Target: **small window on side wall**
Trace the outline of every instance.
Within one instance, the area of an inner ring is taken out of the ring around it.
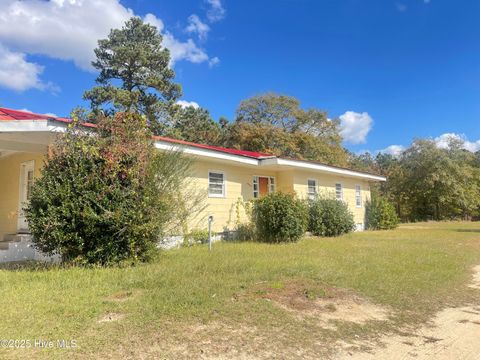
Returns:
[[[362,207],[362,198],[361,187],[360,185],[356,185],[355,188],[355,197],[356,207]]]
[[[314,179],[308,179],[308,182],[307,195],[309,199],[313,199],[316,197],[317,193],[317,181]]]
[[[341,183],[337,183],[335,186],[335,195],[337,200],[343,200],[343,188]]]
[[[210,171],[208,175],[209,175],[208,190],[208,196],[211,197],[225,197],[225,177],[223,172],[215,171]]]

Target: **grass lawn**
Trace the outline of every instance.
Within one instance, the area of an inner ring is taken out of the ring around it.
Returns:
[[[302,357],[318,358],[319,354],[328,355],[336,340],[351,341],[361,338],[373,338],[381,332],[406,330],[426,321],[441,308],[480,301],[480,291],[465,287],[471,278],[471,268],[480,263],[480,223],[453,222],[449,223],[422,223],[403,226],[395,231],[363,232],[332,239],[307,238],[295,244],[271,245],[252,243],[216,243],[212,254],[203,246],[163,252],[153,263],[127,268],[91,269],[73,268],[54,268],[35,270],[27,268],[0,270],[0,339],[76,340],[78,347],[73,349],[46,348],[14,349],[0,349],[0,358],[161,358]],[[388,311],[388,321],[373,320],[360,323],[332,320],[333,326],[322,326],[309,304],[336,297],[360,299]]]

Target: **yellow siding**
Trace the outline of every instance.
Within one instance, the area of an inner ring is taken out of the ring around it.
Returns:
[[[189,229],[198,228],[203,229],[207,228],[207,219],[211,214],[214,218],[213,229],[217,232],[228,230],[232,230],[238,222],[244,222],[247,220],[243,204],[253,198],[253,176],[270,176],[276,178],[277,174],[271,171],[267,171],[257,168],[245,166],[234,166],[220,163],[201,161],[194,162],[194,172],[192,176],[192,185],[199,191],[204,193],[206,208],[199,216],[189,222]],[[226,186],[226,195],[222,198],[208,197],[208,171],[220,171],[224,173]]]
[[[357,224],[363,224],[365,212],[364,204],[366,200],[370,198],[369,184],[366,180],[354,179],[333,175],[289,170],[285,171],[269,171],[262,168],[245,165],[233,165],[225,162],[198,160],[194,163],[193,172],[189,180],[193,189],[204,198],[206,209],[193,219],[189,219],[188,224],[189,231],[196,228],[206,229],[208,215],[214,215],[213,229],[217,232],[234,229],[237,224],[247,220],[244,204],[253,198],[253,176],[260,176],[274,177],[277,191],[294,192],[301,198],[307,198],[307,179],[316,179],[319,186],[319,192],[327,192],[334,193],[336,183],[343,183],[344,199],[353,213]],[[22,162],[35,160],[35,177],[40,176],[40,170],[43,164],[44,154],[19,153],[0,159],[0,240],[6,234],[16,233],[17,227],[17,217],[19,198],[20,166]],[[208,197],[208,174],[210,170],[222,171],[225,175],[226,187],[225,197],[221,198]],[[362,207],[355,207],[355,185],[360,185],[362,189]]]
[[[310,172],[294,171],[265,171],[264,169],[245,166],[228,165],[216,162],[196,161],[194,167],[194,173],[190,181],[193,187],[204,193],[206,208],[200,215],[189,221],[189,230],[196,228],[205,229],[207,225],[207,219],[209,215],[214,215],[213,229],[218,232],[234,229],[237,224],[247,220],[243,204],[253,198],[253,176],[270,176],[275,177],[277,191],[292,192],[301,198],[307,198],[307,179],[316,179],[319,187],[318,192],[334,194],[336,183],[342,183],[344,199],[353,213],[356,224],[364,224],[365,210],[365,203],[370,197],[369,182],[359,179],[354,179],[333,175]],[[208,174],[209,170],[224,172],[226,187],[226,193],[224,198],[213,198],[207,196],[208,184]],[[356,207],[355,200],[355,185],[361,185],[362,201],[362,207]]]
[[[277,179],[278,177],[277,186],[277,190],[280,191],[288,193],[293,193],[294,191],[294,175],[293,171],[282,171],[277,173]]]
[[[335,175],[304,172],[295,172],[294,179],[294,190],[297,195],[302,198],[306,198],[308,185],[307,184],[308,179],[313,179],[317,180],[318,190],[319,194],[330,194],[333,196],[335,193],[335,183],[341,183],[343,188],[343,198],[354,215],[355,223],[358,224],[364,224],[365,220],[365,202],[370,199],[370,191],[369,182],[364,180],[344,177]],[[361,185],[362,205],[361,207],[357,207],[355,201],[355,185]]]
[[[2,240],[4,235],[16,233],[17,229],[17,217],[19,204],[20,172],[21,163],[33,160],[35,161],[35,177],[40,176],[40,170],[43,164],[44,154],[24,153],[16,153],[1,159],[0,160],[0,240]]]

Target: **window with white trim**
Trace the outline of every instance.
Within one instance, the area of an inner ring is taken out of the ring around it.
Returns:
[[[225,197],[225,177],[223,172],[215,171],[209,171],[208,186],[208,196],[211,197]]]
[[[269,192],[271,193],[275,192],[275,186],[276,186],[275,182],[275,178],[273,177],[269,177]]]
[[[308,198],[313,200],[316,197],[317,193],[317,181],[314,179],[308,179],[307,182],[307,194]]]
[[[253,179],[253,197],[255,198],[259,198],[259,178],[258,176],[254,176]]]
[[[341,183],[336,183],[335,186],[335,195],[337,200],[343,200],[343,188]]]
[[[356,185],[355,188],[355,199],[356,207],[362,207],[362,198],[361,187],[360,185]]]

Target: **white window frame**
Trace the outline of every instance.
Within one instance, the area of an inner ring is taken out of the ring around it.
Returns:
[[[318,194],[318,181],[317,179],[309,178],[307,180],[307,197],[310,199],[314,199]],[[314,192],[313,195],[310,191],[310,187],[309,182],[310,182],[313,181],[314,183]]]
[[[24,209],[29,203],[29,197],[31,189],[35,180],[35,163],[34,159],[29,161],[23,162],[20,165],[19,192],[18,208],[17,225],[17,232],[28,232],[28,223],[26,220]],[[32,171],[32,175],[31,184],[28,180],[28,173]]]
[[[344,196],[343,185],[342,183],[335,183],[335,198],[340,201],[342,201],[344,200]],[[340,197],[337,196],[337,185],[340,185]]]
[[[211,198],[226,198],[227,191],[226,188],[226,176],[224,171],[218,170],[208,170],[208,197]],[[211,194],[210,191],[210,174],[221,174],[223,178],[222,185],[222,194]]]
[[[258,175],[253,175],[252,179],[252,186],[253,198],[256,199],[260,197],[259,188],[259,178],[267,178],[268,180],[268,192],[269,194],[276,191],[276,177],[272,176]]]
[[[276,181],[275,177],[271,176],[269,176],[268,179],[268,185],[269,193],[272,193],[276,191]],[[273,179],[273,183],[272,181]]]
[[[362,190],[361,185],[357,184],[355,186],[355,204],[357,208],[361,208],[363,207]]]

